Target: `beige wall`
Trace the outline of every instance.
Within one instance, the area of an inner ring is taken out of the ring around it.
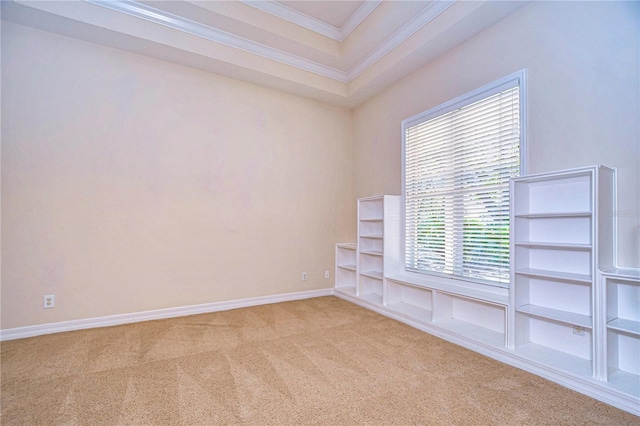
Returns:
[[[522,68],[528,70],[528,171],[540,172],[601,163],[619,168],[620,254],[621,265],[640,266],[640,144],[639,3],[533,3],[399,82],[352,112],[219,76],[5,22],[2,26],[2,329],[6,328],[329,287],[334,283],[321,277],[325,269],[333,270],[334,242],[354,240],[355,197],[401,193],[401,120]],[[56,309],[43,310],[42,295],[56,294]],[[310,274],[307,282],[299,280],[302,270]]]
[[[523,68],[527,69],[528,170],[533,173],[597,164],[619,168],[619,262],[621,266],[640,266],[640,126],[639,2],[594,3],[590,2],[534,2],[402,80],[354,110],[354,190],[357,197],[382,193],[401,194],[401,121],[416,114]]]
[[[332,287],[335,242],[354,240],[355,205],[351,185],[351,112],[343,109],[137,55],[5,22],[2,26],[2,329],[68,320]],[[56,294],[56,308],[44,310],[41,302],[44,294]],[[324,279],[323,270],[331,270],[331,279]],[[308,272],[308,281],[301,281],[301,271]]]

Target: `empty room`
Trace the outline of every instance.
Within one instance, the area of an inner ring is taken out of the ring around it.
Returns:
[[[274,1],[2,0],[1,5],[1,151],[0,422],[4,425],[432,424],[507,425],[571,424],[638,425],[640,413],[640,1]]]

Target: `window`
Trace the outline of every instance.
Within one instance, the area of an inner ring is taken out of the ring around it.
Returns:
[[[402,122],[403,138],[403,194],[405,229],[405,267],[408,271],[440,275],[447,277],[507,287],[509,280],[510,253],[509,242],[509,211],[510,205],[509,178],[521,174],[523,144],[521,119],[523,102],[521,100],[524,71],[511,76]]]

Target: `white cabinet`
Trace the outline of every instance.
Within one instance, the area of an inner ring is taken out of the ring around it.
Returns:
[[[554,368],[580,376],[591,377],[596,375],[597,354],[596,327],[594,320],[597,268],[612,266],[614,249],[613,216],[615,193],[615,171],[607,167],[595,166],[565,171],[520,177],[512,180],[511,236],[512,246],[511,308],[513,313],[513,339],[511,345],[520,355]]]
[[[606,302],[605,307],[606,312],[604,316],[605,322],[606,346],[605,355],[606,379],[611,386],[619,390],[637,397],[640,396],[640,272],[636,270],[611,268],[602,272],[602,280]]]

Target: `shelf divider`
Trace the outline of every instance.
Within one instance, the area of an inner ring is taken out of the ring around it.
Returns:
[[[383,278],[383,273],[380,271],[364,271],[360,272],[360,275],[375,279],[382,280]]]
[[[516,312],[537,317],[544,319],[548,319],[557,321],[586,328],[591,329],[593,325],[591,316],[545,307],[531,304],[516,307]]]
[[[593,213],[589,212],[582,211],[580,212],[573,212],[551,213],[535,213],[515,214],[514,216],[517,218],[572,218],[587,217],[591,217]]]
[[[592,361],[572,355],[541,345],[530,342],[524,345],[518,347],[516,352],[520,355],[527,358],[541,363],[562,371],[566,371],[575,375],[587,377],[592,377]]]
[[[582,283],[592,283],[592,276],[585,274],[580,274],[557,271],[536,269],[530,268],[522,268],[516,270],[515,273],[519,275],[541,278],[546,278],[558,280],[575,282]]]
[[[615,318],[607,323],[607,329],[614,330],[634,335],[640,337],[640,322],[638,321],[631,320],[619,318]]]

